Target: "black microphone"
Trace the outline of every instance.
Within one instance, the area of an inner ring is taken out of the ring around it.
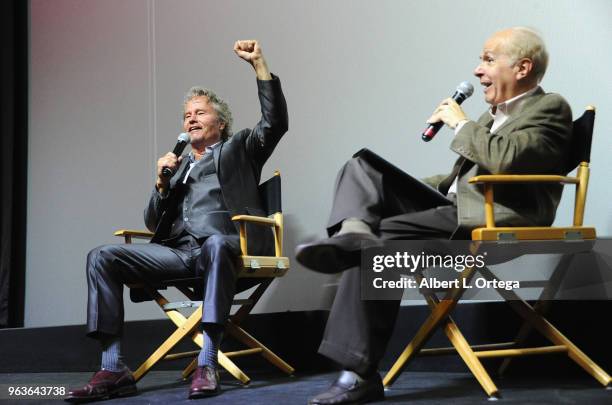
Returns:
[[[465,81],[460,83],[456,89],[454,93],[451,98],[459,104],[463,103],[462,102],[473,94],[474,89],[471,83]],[[431,124],[429,124],[422,134],[421,137],[423,141],[428,142],[433,138],[444,124],[442,121]]]
[[[177,157],[181,155],[186,146],[190,141],[190,136],[186,133],[182,133],[178,136],[177,143],[172,152],[172,153],[176,155]],[[167,178],[172,176],[175,173],[169,168],[165,166],[162,170],[162,176]]]

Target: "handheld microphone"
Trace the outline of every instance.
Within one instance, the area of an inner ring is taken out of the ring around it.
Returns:
[[[464,81],[459,84],[452,96],[453,100],[460,104],[469,97],[473,94],[474,89],[471,83]],[[430,124],[429,124],[422,134],[421,137],[423,141],[428,142],[433,138],[444,124],[442,121]]]
[[[172,153],[176,155],[177,157],[181,155],[186,146],[190,141],[190,137],[188,133],[181,133],[178,137],[177,142],[172,152]],[[175,173],[169,168],[165,166],[162,170],[162,176],[167,178],[172,176]]]

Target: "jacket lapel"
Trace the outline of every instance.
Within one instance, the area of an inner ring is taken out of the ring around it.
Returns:
[[[170,188],[171,190],[175,188],[176,188],[177,183],[181,183],[184,178],[187,170],[189,166],[189,159],[186,157],[184,157],[176,173],[172,178],[170,182]]]
[[[219,176],[219,171],[220,157],[221,151],[224,145],[225,145],[225,141],[224,141],[217,147],[213,149],[213,156],[215,167],[215,171],[216,169],[217,176]]]
[[[443,180],[438,184],[438,189],[442,194],[446,195],[449,189],[457,175],[461,167],[466,160],[464,157],[460,156],[456,161],[450,174]]]
[[[541,87],[540,87],[531,95],[527,97],[518,109],[496,130],[496,134],[500,133],[500,131],[504,131],[510,124],[514,122],[520,117],[523,110],[530,107],[535,103],[538,102],[545,93]]]

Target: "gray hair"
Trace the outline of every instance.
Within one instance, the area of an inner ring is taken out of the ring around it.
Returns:
[[[213,91],[205,88],[196,86],[190,89],[185,96],[183,105],[185,105],[195,97],[206,97],[208,101],[214,108],[218,116],[219,120],[225,124],[224,128],[221,133],[221,139],[225,141],[232,135],[231,129],[233,121],[232,114],[228,104]]]
[[[543,40],[537,31],[528,27],[518,26],[508,29],[512,34],[511,38],[505,45],[507,55],[511,60],[513,65],[521,59],[525,58],[530,59],[533,63],[533,67],[532,74],[539,83],[542,79],[546,71],[548,64],[548,53]]]

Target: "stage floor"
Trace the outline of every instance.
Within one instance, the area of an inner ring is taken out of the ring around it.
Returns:
[[[308,399],[327,388],[336,374],[332,373],[286,377],[279,375],[251,375],[252,383],[245,387],[232,380],[226,373],[221,376],[223,393],[219,396],[200,401],[217,404],[307,404]],[[441,404],[450,403],[454,405],[482,403],[490,403],[474,378],[467,373],[415,372],[408,371],[402,374],[386,395],[385,404]],[[500,404],[548,404],[571,403],[592,405],[612,403],[612,390],[607,390],[586,375],[567,379],[548,379],[544,376],[536,378],[522,379],[516,376],[495,380],[502,394]],[[138,384],[139,392],[136,396],[113,399],[104,403],[141,404],[195,403],[186,399],[189,382],[178,379],[179,371],[152,371]],[[3,388],[9,385],[24,385],[28,386],[47,385],[77,386],[86,382],[93,373],[21,373],[19,374],[0,374],[0,384]],[[25,400],[13,401],[20,404],[31,403],[60,403],[56,400]],[[0,403],[5,403],[6,393],[0,396]]]

